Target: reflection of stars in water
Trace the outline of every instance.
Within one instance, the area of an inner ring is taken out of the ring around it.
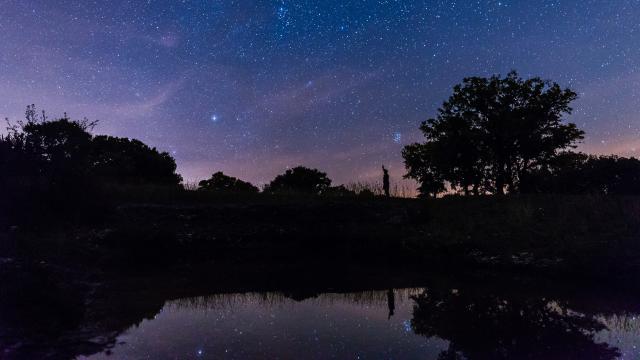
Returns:
[[[204,353],[203,349],[197,349],[196,353],[199,357],[203,355]]]
[[[405,333],[406,332],[410,332],[412,331],[411,326],[410,320],[405,320],[404,322],[403,320],[403,325]]]
[[[393,140],[394,142],[399,144],[402,140],[402,136],[401,132],[394,132],[393,135]]]
[[[284,8],[284,2],[282,7],[281,5],[277,10],[277,15],[278,19],[282,20],[283,19],[286,17],[288,10],[285,6]]]

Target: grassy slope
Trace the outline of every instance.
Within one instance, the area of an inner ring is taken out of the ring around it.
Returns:
[[[418,246],[435,243],[461,247],[470,250],[479,250],[487,256],[511,257],[512,262],[550,265],[560,258],[564,261],[564,266],[597,268],[619,265],[634,265],[640,258],[638,236],[640,232],[640,198],[630,197],[551,196],[552,195],[507,198],[453,198],[439,200],[428,205],[430,217],[428,233],[417,241]]]
[[[451,197],[434,200],[368,198],[321,198],[257,196],[233,197],[191,192],[164,192],[151,189],[146,192],[136,192],[135,198],[114,193],[113,197],[120,205],[101,223],[71,230],[66,226],[54,236],[18,233],[7,237],[24,254],[49,255],[52,251],[61,256],[94,264],[130,264],[167,267],[212,262],[277,263],[338,261],[372,263],[413,261],[418,264],[479,263],[484,265],[556,268],[562,267],[579,271],[590,269],[600,272],[611,268],[635,266],[640,258],[640,247],[637,240],[640,232],[640,199],[635,197],[545,196],[513,197]]]

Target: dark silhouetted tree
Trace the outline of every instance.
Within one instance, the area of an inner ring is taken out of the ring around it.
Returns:
[[[26,213],[52,215],[65,213],[69,211],[79,214],[89,214],[108,202],[99,185],[104,182],[128,182],[178,185],[182,178],[175,173],[176,165],[172,157],[165,153],[161,153],[138,141],[104,136],[93,137],[90,131],[96,123],[85,120],[71,120],[65,115],[61,118],[53,120],[48,119],[43,112],[41,116],[36,112],[35,106],[29,105],[25,114],[26,119],[8,127],[8,133],[0,138],[0,182],[5,200],[0,207],[11,208],[16,215],[21,208]]]
[[[545,165],[531,170],[520,179],[520,191],[523,193],[554,193],[575,194],[587,192],[587,189],[589,180],[583,178],[585,165],[589,158],[587,154],[572,152],[561,152]]]
[[[89,153],[92,135],[88,132],[96,123],[85,120],[74,121],[65,116],[54,121],[49,121],[43,113],[41,117],[36,116],[35,105],[27,106],[26,114],[26,122],[20,122],[14,126],[10,126],[8,138],[13,150],[20,153],[22,164],[14,164],[22,170],[27,170],[23,175],[47,177],[48,182],[54,183],[64,180],[76,179],[87,174],[89,170]]]
[[[629,158],[614,156],[598,156],[579,153],[566,152],[559,155],[545,167],[537,169],[529,173],[522,183],[522,191],[529,193],[591,194],[618,195],[640,195],[640,160],[633,158]]]
[[[238,179],[234,177],[228,176],[220,172],[215,172],[209,179],[200,181],[199,184],[198,190],[219,192],[242,193],[258,193],[259,189],[250,183]]]
[[[521,79],[515,71],[505,77],[493,76],[489,78],[472,77],[464,79],[462,84],[456,85],[450,98],[439,108],[437,117],[423,122],[420,128],[426,138],[426,143],[407,145],[403,154],[409,171],[407,176],[420,181],[430,178],[421,174],[435,174],[450,184],[454,190],[460,190],[467,194],[487,191],[496,194],[519,191],[520,181],[527,173],[548,163],[562,150],[575,146],[576,142],[583,138],[583,132],[571,123],[563,124],[563,116],[571,113],[570,103],[577,97],[575,92],[539,78]]]
[[[95,124],[86,120],[74,121],[65,116],[53,121],[48,120],[44,114],[38,117],[34,105],[29,105],[25,114],[26,119],[8,127],[8,134],[0,139],[0,180],[3,200],[0,204],[0,211],[10,208],[14,218],[23,221],[36,218],[44,220],[72,211],[78,214],[89,214],[88,209],[95,209],[101,202],[97,196],[93,196],[95,187],[91,180],[89,154],[91,143],[91,135],[88,130]],[[20,213],[31,215],[26,218],[19,218]]]
[[[419,184],[419,192],[421,197],[435,197],[446,189],[444,181],[445,177],[441,172],[442,167],[438,167],[436,163],[435,153],[428,150],[435,145],[433,143],[419,144],[415,143],[406,146],[402,152],[407,173],[404,177],[416,179]]]
[[[610,195],[640,195],[640,160],[634,158],[630,158],[614,156],[590,156],[586,166],[587,173],[582,176],[591,180],[590,189],[595,188],[598,192]]]
[[[167,152],[159,152],[156,148],[152,148],[138,140],[101,135],[94,137],[91,143],[91,168],[93,174],[104,181],[114,183],[144,184],[177,185],[183,180],[180,175],[176,173],[176,162]]]
[[[75,182],[85,179],[124,183],[146,183],[178,185],[182,178],[177,174],[175,160],[167,152],[160,152],[137,140],[107,136],[93,136],[89,131],[97,123],[86,120],[70,120],[66,115],[60,119],[50,120],[44,115],[38,116],[34,105],[29,105],[26,111],[26,120],[9,127],[9,132],[2,140],[0,160],[5,168],[12,167],[7,171],[15,176],[43,176],[47,183],[55,183],[61,179],[69,179]]]
[[[296,168],[286,170],[284,174],[279,175],[265,187],[265,192],[274,193],[290,192],[319,195],[325,192],[331,186],[331,181],[327,176],[327,174],[316,169],[312,169],[301,166],[294,167]]]
[[[7,135],[0,135],[0,181],[4,182],[10,177],[19,177],[27,175],[29,173],[37,173],[38,169],[34,167],[32,163],[27,161],[27,155],[24,148],[24,143],[21,134],[17,136],[11,133]]]

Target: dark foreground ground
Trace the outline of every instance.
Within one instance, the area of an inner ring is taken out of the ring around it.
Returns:
[[[182,192],[169,196],[140,197],[134,200],[117,200],[109,207],[83,212],[92,214],[80,222],[64,215],[62,219],[32,222],[0,220],[0,252],[3,256],[48,261],[61,264],[122,271],[136,270],[181,269],[219,263],[250,264],[292,264],[329,260],[366,265],[409,263],[423,267],[482,267],[518,269],[540,273],[546,271],[610,276],[612,271],[632,271],[640,265],[640,197],[557,196],[448,198],[434,200],[367,198],[276,197],[272,196],[224,197],[197,196],[192,192]]]
[[[123,330],[157,313],[167,299],[221,292],[278,291],[297,300],[331,289],[380,289],[419,286],[450,287],[457,283],[484,291],[492,288],[526,297],[527,288],[572,301],[594,294],[622,294],[622,298],[635,297],[640,263],[640,198],[587,197],[451,198],[427,201],[409,199],[262,197],[205,199],[182,196],[121,202],[91,222],[73,222],[6,224],[0,238],[0,347],[0,359],[43,358],[66,359],[107,349]]]

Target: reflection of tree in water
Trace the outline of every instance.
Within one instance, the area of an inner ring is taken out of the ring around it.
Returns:
[[[395,310],[396,303],[400,304],[411,299],[415,295],[421,293],[423,288],[406,288],[383,291],[377,290],[347,291],[349,290],[331,292],[304,292],[305,296],[300,296],[299,292],[285,291],[233,293],[217,293],[201,296],[173,300],[167,303],[168,307],[196,309],[227,309],[252,304],[263,306],[276,306],[303,301],[313,305],[326,307],[342,303],[364,306],[372,306],[387,307],[391,312],[391,306]]]
[[[429,290],[413,298],[415,302],[411,324],[415,333],[429,337],[437,336],[450,342],[449,349],[439,355],[441,359],[613,359],[620,355],[618,350],[606,344],[594,342],[594,334],[599,331],[605,329],[604,325],[593,317],[570,311],[565,306],[544,298],[517,297],[506,297],[489,294],[472,294],[454,290],[436,291]]]
[[[102,288],[95,287],[87,283],[78,282],[35,266],[22,265],[20,272],[10,272],[0,268],[0,278],[5,280],[0,282],[0,359],[73,359],[80,355],[89,355],[106,350],[115,345],[117,336],[130,327],[152,317],[160,311],[165,298],[149,296],[139,291],[134,291],[112,294],[106,287]]]

